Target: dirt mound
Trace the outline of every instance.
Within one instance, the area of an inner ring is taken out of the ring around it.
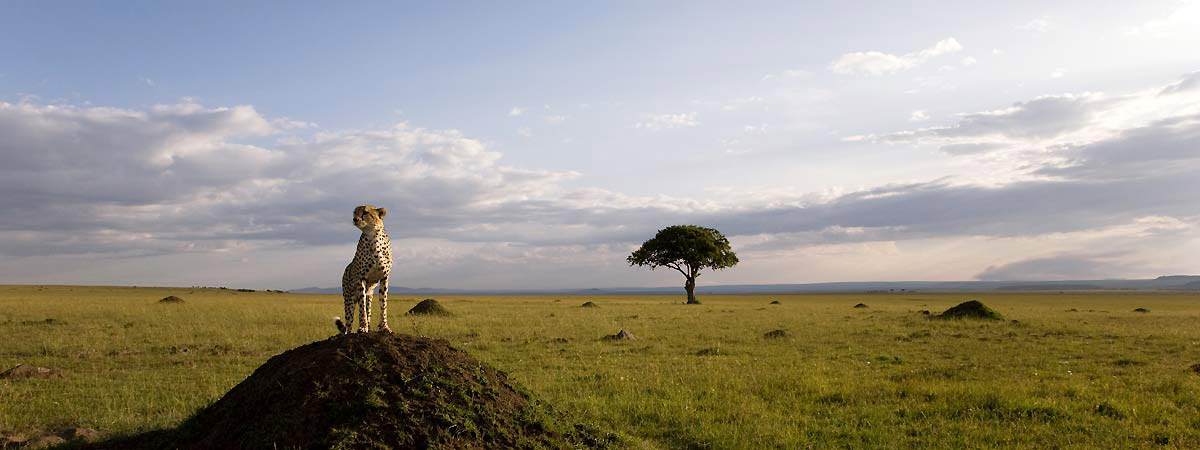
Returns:
[[[1197,374],[1200,375],[1200,363],[1196,364],[1194,364],[1189,368],[1193,371],[1192,372]]]
[[[588,308],[598,308],[599,306],[593,302],[589,301],[582,304],[581,307]]]
[[[605,336],[601,339],[608,340],[636,340],[637,338],[632,334],[623,329],[621,329],[617,334]]]
[[[1139,308],[1134,309],[1133,312],[1146,313],[1150,312],[1150,310],[1148,309],[1139,307]]]
[[[867,308],[869,307],[865,304],[863,303],[859,303],[855,305],[854,304],[853,308]]]
[[[271,358],[217,402],[205,408],[175,430],[161,431],[84,448],[142,449],[155,448],[206,449],[261,448],[395,448],[472,449],[495,448],[601,448],[621,446],[616,436],[579,425],[571,424],[508,379],[507,375],[450,346],[447,341],[377,332],[338,336],[293,349]]]
[[[792,336],[786,330],[778,329],[779,330],[774,330],[764,334],[763,337],[767,339],[775,339],[786,338]]]
[[[775,305],[779,305],[783,304],[778,300],[775,300],[773,302],[772,300],[769,304]]]
[[[0,373],[0,379],[17,379],[40,378],[62,378],[62,374],[60,370],[52,368],[36,367],[19,364],[14,367]]]
[[[965,319],[963,318],[976,319],[1003,320],[1003,316],[977,300],[971,300],[957,305],[936,316],[943,319]]]
[[[452,316],[452,314],[442,306],[435,299],[427,298],[417,304],[406,313],[408,315],[425,315],[448,316]]]
[[[162,299],[159,300],[159,303],[182,303],[185,301],[181,298],[173,295],[162,298]]]

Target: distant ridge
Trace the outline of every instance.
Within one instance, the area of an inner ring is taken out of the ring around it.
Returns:
[[[837,292],[950,292],[1015,291],[1115,290],[1200,290],[1200,276],[1190,275],[1173,275],[1147,279],[1077,280],[1043,281],[933,281],[855,282],[698,286],[696,290],[698,294],[771,294]],[[426,288],[414,288],[391,286],[388,294],[397,295],[573,295],[672,294],[682,292],[682,286],[658,287],[628,287],[569,289],[495,289],[481,290]],[[341,294],[341,288],[327,288],[310,287],[289,291],[293,293],[328,294]]]

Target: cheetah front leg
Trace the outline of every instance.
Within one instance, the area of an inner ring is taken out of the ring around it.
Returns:
[[[388,317],[387,308],[387,301],[388,279],[389,278],[385,277],[380,280],[379,288],[381,312],[381,319],[379,327],[381,331],[392,333],[387,322]]]
[[[351,293],[344,293],[344,308],[345,318],[340,330],[342,335],[350,334],[354,316],[354,311],[356,304],[355,300],[356,298],[355,294]]]
[[[359,293],[359,322],[358,333],[365,333],[369,332],[370,295],[367,291],[366,280],[361,278],[358,283]]]

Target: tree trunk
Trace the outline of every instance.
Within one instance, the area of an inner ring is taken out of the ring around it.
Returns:
[[[696,298],[694,292],[696,283],[694,277],[688,277],[685,284],[685,288],[687,295],[687,304],[701,304]]]

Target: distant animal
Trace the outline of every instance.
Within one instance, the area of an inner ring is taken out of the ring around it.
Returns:
[[[353,260],[346,268],[343,276],[342,283],[345,313],[345,322],[340,318],[335,318],[335,325],[341,334],[349,334],[355,310],[359,313],[357,332],[362,333],[369,332],[371,309],[371,294],[378,284],[381,310],[380,330],[390,332],[387,321],[387,301],[388,279],[392,268],[391,243],[384,228],[383,219],[387,213],[387,209],[364,205],[354,209],[353,224],[362,231]]]

